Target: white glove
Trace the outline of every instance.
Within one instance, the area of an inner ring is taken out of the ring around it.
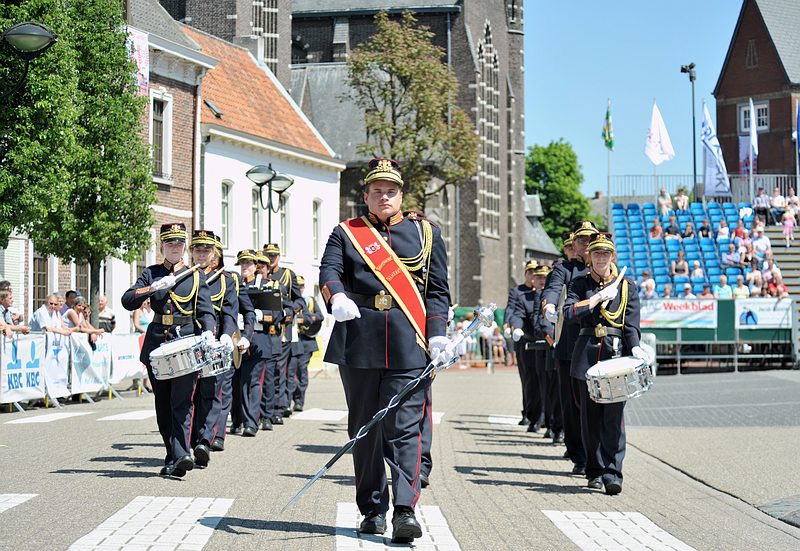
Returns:
[[[202,338],[204,342],[209,344],[213,343],[215,339],[213,333],[210,331],[203,331],[201,335],[201,339]]]
[[[597,294],[600,298],[601,301],[612,300],[617,297],[618,291],[618,285],[610,285],[600,290]]]
[[[226,334],[222,334],[219,340],[220,344],[224,345],[225,346],[230,350],[232,351],[234,347],[233,344],[232,340],[230,336]]]
[[[504,330],[504,334],[505,338],[511,338],[512,334],[512,330],[510,327],[506,327]]]
[[[558,320],[558,316],[555,305],[551,304],[547,304],[544,308],[544,312],[546,319],[552,323],[556,323]]]
[[[649,362],[650,358],[648,353],[640,346],[635,346],[631,351],[632,355],[636,358],[645,361]]]
[[[523,336],[524,335],[524,331],[523,330],[519,328],[515,328],[512,333],[512,338],[514,342],[518,342]]]
[[[168,274],[168,275],[158,279],[153,282],[150,287],[152,291],[153,290],[157,291],[172,288],[176,283],[176,276],[173,274]]]
[[[345,295],[341,295],[332,303],[332,314],[337,322],[342,322],[361,317],[358,307],[353,300]]]
[[[450,360],[453,354],[453,353],[450,347],[451,340],[444,336],[436,336],[429,339],[429,345],[428,349],[432,361],[439,364],[443,364]]]
[[[261,322],[262,322],[263,318],[263,312],[259,309],[254,309],[255,314],[258,321]]]
[[[243,351],[248,349],[250,346],[250,341],[245,337],[241,337],[238,344],[238,348]]]
[[[447,319],[448,323],[454,320],[454,311],[453,307],[450,307],[448,310],[448,317]]]

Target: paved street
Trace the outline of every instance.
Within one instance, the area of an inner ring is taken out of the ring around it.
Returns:
[[[800,548],[800,529],[761,512],[758,506],[791,514],[800,492],[800,478],[795,470],[800,423],[800,372],[659,376],[652,391],[629,405],[627,415],[629,441],[623,493],[613,498],[585,488],[585,479],[570,475],[560,448],[514,424],[519,407],[518,374],[504,369],[492,375],[474,369],[440,374],[434,385],[434,411],[439,421],[435,429],[431,486],[423,491],[419,513],[426,535],[415,544],[419,550],[602,549],[794,550]],[[164,455],[152,413],[152,398],[125,393],[125,399],[0,415],[0,462],[4,476],[0,485],[0,550],[80,549],[333,550],[398,548],[381,537],[358,538],[351,458],[347,455],[286,514],[279,513],[285,503],[346,439],[343,396],[338,376],[321,373],[312,380],[304,419],[293,417],[282,427],[251,439],[228,436],[226,452],[214,454],[208,469],[191,471],[183,481],[156,477]]]

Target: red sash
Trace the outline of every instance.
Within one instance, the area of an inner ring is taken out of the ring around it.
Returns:
[[[339,223],[367,265],[386,288],[400,307],[417,333],[418,340],[423,348],[427,348],[426,331],[426,310],[420,293],[407,268],[366,217],[362,217]]]

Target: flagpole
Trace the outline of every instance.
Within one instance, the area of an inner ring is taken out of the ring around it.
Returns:
[[[795,154],[796,160],[796,178],[794,187],[796,191],[800,185],[800,101],[796,100],[796,114],[795,118],[796,122]]]

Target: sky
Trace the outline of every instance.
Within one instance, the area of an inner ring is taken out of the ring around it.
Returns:
[[[611,158],[612,175],[652,175],[653,166],[643,152],[654,98],[662,114],[677,156],[658,167],[658,174],[692,175],[692,112],[691,87],[688,76],[680,72],[680,66],[695,62],[697,75],[695,85],[697,137],[699,143],[703,99],[707,103],[716,126],[713,92],[741,9],[741,0],[671,0],[665,3],[642,0],[568,0],[560,2],[529,0],[524,3],[525,57],[525,146],[543,145],[562,138],[575,148],[584,177],[583,192],[589,197],[598,189],[605,194],[607,175],[607,152],[601,137],[607,103],[611,99],[615,146]],[[697,146],[697,177],[702,179],[702,149]]]

